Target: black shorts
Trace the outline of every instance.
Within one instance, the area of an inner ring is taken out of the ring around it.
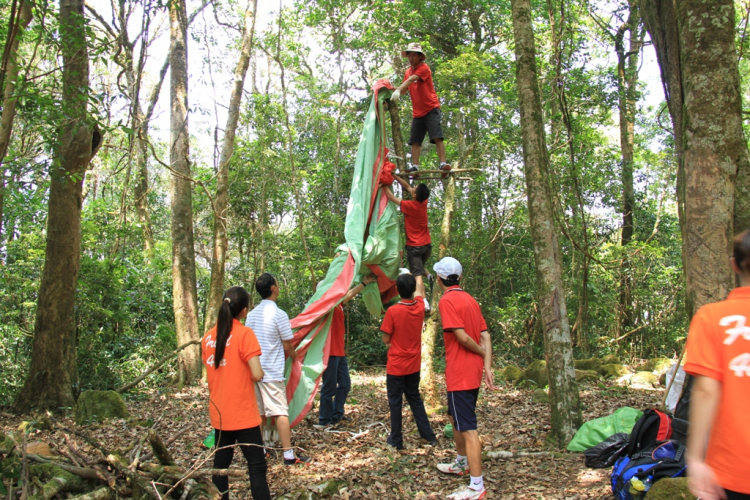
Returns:
[[[414,277],[422,276],[426,274],[424,267],[431,254],[431,243],[423,246],[406,246],[407,259],[409,270]]]
[[[454,423],[454,429],[460,432],[477,430],[476,405],[478,397],[479,388],[471,390],[453,391],[447,391],[448,407],[448,415],[453,417]]]
[[[430,142],[434,144],[436,139],[443,139],[443,133],[441,125],[442,112],[440,108],[435,108],[423,116],[418,118],[412,118],[409,145],[417,144],[421,146],[426,133],[429,133]]]

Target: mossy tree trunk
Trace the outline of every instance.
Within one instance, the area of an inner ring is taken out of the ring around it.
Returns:
[[[685,227],[686,275],[689,310],[695,310],[704,304],[724,299],[733,285],[733,277],[728,261],[731,251],[731,239],[735,230],[733,220],[735,208],[740,219],[746,219],[747,198],[735,200],[736,179],[744,182],[748,168],[748,150],[742,127],[741,107],[734,27],[735,18],[734,3],[730,0],[718,0],[709,4],[695,0],[684,0],[675,4],[679,30],[684,110],[682,136],[684,161]],[[737,224],[747,224],[746,220]]]
[[[173,292],[173,304],[178,345],[200,338],[198,315],[192,209],[192,188],[189,158],[188,110],[187,89],[187,14],[184,0],[176,0],[169,3],[170,35],[170,91],[171,111],[170,160],[172,171],[170,189],[172,219],[171,224]],[[180,353],[180,367],[181,379],[188,381],[200,378],[201,372],[200,346],[191,346]]]
[[[519,96],[526,186],[536,269],[537,294],[544,331],[545,347],[549,377],[551,420],[550,440],[560,447],[566,446],[581,423],[581,411],[572,353],[571,339],[565,299],[558,242],[554,223],[551,191],[549,185],[549,163],[535,57],[535,46],[531,14],[530,0],[511,1],[517,66],[517,83]]]
[[[232,90],[230,96],[229,111],[225,128],[217,177],[217,190],[214,208],[214,237],[211,267],[211,277],[205,316],[204,328],[205,332],[214,326],[223,295],[226,255],[228,244],[226,218],[228,203],[228,181],[229,165],[233,152],[236,130],[240,112],[240,105],[251,54],[255,23],[255,13],[257,9],[257,0],[249,0],[245,11],[243,36],[241,44],[239,59],[235,70]]]
[[[38,299],[30,368],[24,385],[16,400],[17,411],[26,412],[33,408],[48,408],[55,409],[74,406],[78,388],[74,311],[77,280],[80,262],[82,190],[85,171],[101,139],[88,114],[87,107],[89,80],[89,64],[85,35],[84,0],[62,0],[60,4],[59,31],[63,68],[62,72],[63,88],[57,135],[56,153],[50,172],[51,179],[48,205],[47,238],[44,266]]]

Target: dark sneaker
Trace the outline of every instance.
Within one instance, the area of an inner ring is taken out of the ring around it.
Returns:
[[[305,465],[311,462],[311,458],[309,457],[301,456],[301,455],[291,459],[284,459],[284,465],[291,466],[299,464]]]
[[[427,279],[428,281],[428,282],[430,293],[431,294],[433,293],[434,283],[435,280],[434,275],[430,274]]]
[[[419,170],[419,166],[417,165],[412,164],[407,168],[407,172],[418,172]]]
[[[352,420],[352,418],[347,416],[343,416],[338,422],[351,422]]]

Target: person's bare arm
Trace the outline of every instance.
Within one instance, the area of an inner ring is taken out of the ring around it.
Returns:
[[[484,360],[484,373],[485,383],[488,389],[495,390],[498,388],[494,385],[494,376],[492,370],[492,346],[489,332],[485,330],[480,333],[480,345],[485,349]]]
[[[297,353],[292,344],[291,341],[283,340],[282,343],[285,354],[286,357],[290,358],[294,361],[297,357]]]
[[[705,462],[706,446],[721,396],[722,387],[721,382],[706,376],[698,375],[692,390],[689,417],[690,424],[688,434],[686,460],[688,467],[688,482],[690,490],[695,496],[705,500],[722,500],[726,498],[723,488],[718,483],[713,471]]]
[[[398,176],[393,177],[397,180],[404,190],[408,192],[412,198],[415,198],[416,194],[415,193],[415,188],[410,185],[409,182],[402,178]]]
[[[259,356],[254,356],[248,360],[248,364],[250,368],[251,372],[251,379],[255,382],[261,381],[264,376],[264,372],[260,363]]]
[[[345,304],[357,295],[364,289],[365,285],[377,280],[377,277],[371,273],[363,278],[362,282],[353,288],[349,290],[342,300],[342,303]]]
[[[388,199],[396,204],[400,207],[401,205],[402,200],[394,195],[392,191],[387,186],[384,190],[385,194]]]
[[[418,297],[426,297],[423,276],[418,276],[414,279],[416,280],[416,285],[415,298]]]
[[[457,328],[452,330],[458,341],[463,347],[470,351],[483,357],[485,356],[485,349],[474,341],[462,328]]]
[[[399,92],[402,94],[407,91],[408,87],[420,79],[418,75],[412,75],[403,82],[398,88]]]
[[[381,331],[382,335],[382,340],[385,345],[390,346],[392,337],[391,335]]]

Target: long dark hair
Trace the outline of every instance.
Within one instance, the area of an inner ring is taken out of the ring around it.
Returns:
[[[230,288],[224,293],[223,300],[218,313],[217,324],[216,330],[217,334],[216,345],[214,359],[215,368],[219,368],[221,362],[224,356],[226,344],[231,332],[233,324],[233,319],[239,315],[249,305],[250,297],[247,291],[243,287],[236,286]]]

